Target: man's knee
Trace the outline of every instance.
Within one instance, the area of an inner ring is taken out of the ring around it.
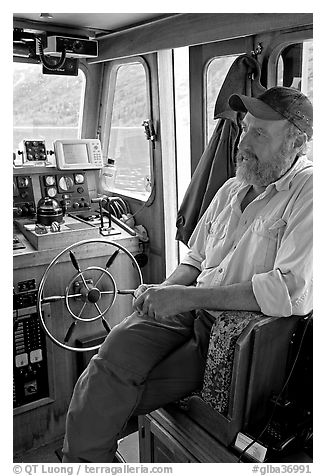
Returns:
[[[148,365],[149,363],[146,357],[146,350],[143,346],[148,338],[147,332],[152,332],[148,329],[144,330],[144,326],[147,327],[146,323],[146,319],[144,319],[136,313],[135,312],[113,328],[101,346],[98,353],[98,357],[106,362],[111,369],[123,369],[131,372],[141,377],[145,375],[149,370]]]
[[[130,344],[130,337],[129,333],[127,329],[127,321],[132,318],[132,315],[123,320],[123,321],[114,327],[108,335],[98,351],[98,356],[108,361],[121,362],[121,357],[123,357],[126,345]]]

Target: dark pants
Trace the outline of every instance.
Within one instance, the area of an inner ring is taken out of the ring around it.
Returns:
[[[196,311],[157,320],[134,313],[118,325],[114,327],[77,382],[74,391],[67,415],[66,432],[63,449],[64,457],[63,462],[112,462],[117,446],[117,440],[131,416],[145,414],[166,404],[184,397],[201,386],[203,378],[210,333],[214,318],[204,311]]]

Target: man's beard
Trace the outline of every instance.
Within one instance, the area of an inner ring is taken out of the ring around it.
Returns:
[[[280,150],[272,156],[271,160],[262,163],[256,155],[248,151],[238,151],[236,158],[237,161],[236,166],[236,177],[245,184],[260,186],[265,186],[265,187],[279,179],[291,166],[293,162],[293,157],[288,150],[289,149],[288,145],[284,143],[280,148]]]

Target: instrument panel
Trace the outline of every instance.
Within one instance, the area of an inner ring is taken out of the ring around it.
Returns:
[[[56,199],[60,204],[63,200],[68,211],[90,210],[90,199],[87,181],[87,177],[85,172],[74,172],[64,173],[55,171],[50,173],[44,174],[39,176],[42,198],[48,197]]]
[[[30,175],[22,175],[13,177],[13,195],[14,217],[16,218],[22,216],[27,216],[35,214],[35,201],[33,188],[32,184],[32,180]]]

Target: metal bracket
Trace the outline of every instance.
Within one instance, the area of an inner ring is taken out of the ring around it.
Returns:
[[[263,50],[263,48],[262,43],[258,43],[254,50],[251,51],[251,53],[253,56],[257,56],[261,54]]]

